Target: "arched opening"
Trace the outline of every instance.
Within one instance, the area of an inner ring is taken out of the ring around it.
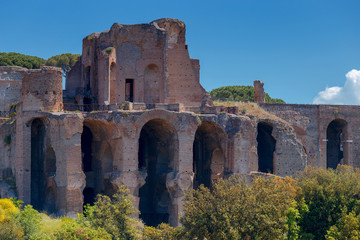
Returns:
[[[45,197],[44,210],[49,214],[55,214],[57,210],[56,207],[56,189],[55,178],[54,180],[56,173],[56,157],[55,152],[52,147],[48,147],[45,156],[45,162],[44,166],[45,174],[46,187],[45,185],[46,192]]]
[[[336,169],[337,165],[341,163],[346,163],[347,158],[346,154],[347,152],[345,148],[346,148],[345,141],[347,133],[347,123],[345,120],[339,119],[335,119],[337,120],[334,120],[328,125],[327,130],[327,168],[331,168]]]
[[[99,179],[100,184],[99,189],[100,187],[101,192],[109,196],[112,196],[116,191],[116,187],[111,183],[109,179],[105,179],[105,175],[108,173],[111,173],[113,169],[113,156],[111,150],[109,146],[107,146],[105,150],[101,159],[101,179]]]
[[[225,168],[225,152],[227,140],[227,135],[221,127],[214,123],[205,121],[198,128],[196,132],[193,147],[193,170],[195,174],[194,181],[193,185],[195,189],[199,187],[202,183],[206,187],[211,188],[212,179],[213,180],[223,177]]]
[[[110,104],[116,104],[117,102],[117,78],[116,63],[112,63],[110,67]]]
[[[154,64],[151,64],[146,67],[144,74],[144,99],[145,103],[160,103],[161,99],[161,94],[164,88],[162,79],[161,78],[161,73],[158,66]]]
[[[91,79],[91,67],[89,66],[85,68],[85,77],[84,75],[85,83],[85,90],[86,92],[90,91],[91,87],[91,83],[90,85]]]
[[[57,191],[51,187],[48,187],[46,191],[46,195],[45,199],[44,210],[49,214],[55,214],[56,212],[56,195],[55,191]]]
[[[85,126],[83,128],[83,132],[81,136],[81,140],[82,162],[82,169],[84,173],[86,176],[86,186],[83,192],[84,201],[84,205],[89,204],[93,204],[94,200],[95,200],[94,177],[94,172],[93,172],[95,165],[94,167],[93,158],[93,135],[89,127]]]
[[[139,191],[140,203],[139,201],[140,218],[149,226],[156,226],[162,222],[169,223],[169,220],[174,216],[176,211],[177,211],[171,203],[170,197],[166,187],[166,179],[167,173],[174,171],[176,160],[177,162],[176,155],[178,151],[178,141],[175,129],[166,121],[159,119],[154,119],[144,125],[141,131],[139,140],[138,165],[139,171],[146,171],[147,176],[145,185],[140,188]]]
[[[259,122],[257,128],[257,139],[258,147],[257,145],[258,161],[258,171],[261,172],[274,174],[274,153],[276,145],[276,141],[274,137],[272,135],[273,128],[270,124],[262,122]]]
[[[31,184],[30,182],[31,188],[31,204],[36,210],[42,211],[44,207],[45,196],[46,182],[46,178],[44,170],[44,158],[45,136],[45,126],[42,120],[38,119],[33,119],[31,126]]]

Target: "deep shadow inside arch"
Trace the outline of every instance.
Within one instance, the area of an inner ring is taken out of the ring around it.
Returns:
[[[335,120],[334,120],[328,125],[327,130],[327,168],[331,168],[336,169],[337,165],[342,162],[343,159],[346,159],[346,156],[344,156],[344,146],[344,141],[345,139],[347,122],[345,120],[337,119]]]
[[[44,158],[45,136],[45,127],[43,121],[39,119],[33,119],[31,126],[31,204],[36,210],[40,211],[44,210],[45,195],[46,185],[46,177],[44,171]]]
[[[56,207],[56,186],[55,182],[56,168],[56,157],[54,149],[52,147],[48,147],[45,154],[45,161],[44,165],[46,186],[45,187],[46,194],[45,195],[44,210],[49,214],[55,214],[57,210]]]
[[[95,167],[93,163],[93,135],[89,127],[85,126],[83,128],[83,132],[81,136],[81,140],[82,162],[82,169],[86,176],[86,186],[83,192],[84,201],[83,202],[84,205],[88,204],[92,205],[94,203],[95,199],[94,179],[93,168]]]
[[[259,172],[270,173],[274,173],[274,154],[276,143],[276,141],[272,134],[273,127],[269,124],[268,123],[260,122],[257,127],[258,132],[257,137],[257,141],[258,145],[257,149],[258,157],[258,170]]]
[[[178,143],[175,129],[166,121],[158,119],[154,119],[144,125],[141,131],[139,141],[138,164],[139,172],[147,172],[146,183],[139,190],[140,203],[139,201],[140,218],[149,226],[156,226],[161,223],[173,223],[172,218],[175,218],[176,213],[176,209],[172,206],[169,194],[166,187],[166,177],[168,173],[174,170],[175,158],[175,154],[178,148]]]
[[[202,184],[206,187],[211,188],[211,184],[212,180],[215,180],[224,175],[225,163],[224,149],[226,144],[226,134],[219,126],[214,123],[208,122],[203,122],[198,128],[196,132],[195,137],[193,148],[193,170],[195,174],[194,183],[193,183],[195,190]]]

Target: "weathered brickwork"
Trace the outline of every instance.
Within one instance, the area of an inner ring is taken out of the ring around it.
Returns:
[[[285,176],[292,175],[310,165],[322,167],[335,167],[339,163],[360,167],[360,106],[340,106],[285,104],[265,104],[263,82],[257,81],[256,100],[262,109],[258,115],[250,115],[236,107],[214,106],[210,97],[199,84],[199,61],[189,58],[185,37],[185,26],[183,22],[173,19],[160,19],[148,24],[126,25],[114,24],[109,31],[89,35],[83,41],[83,53],[79,61],[68,74],[64,94],[62,90],[62,72],[59,68],[48,67],[32,70],[15,67],[0,67],[0,96],[4,96],[0,111],[6,112],[11,103],[18,102],[16,115],[0,126],[0,162],[0,197],[17,196],[27,204],[31,204],[39,210],[60,215],[74,216],[83,209],[83,204],[92,202],[97,193],[112,195],[121,184],[127,186],[134,197],[136,205],[141,212],[140,217],[146,224],[155,225],[164,221],[176,226],[183,207],[184,190],[198,187],[201,183],[211,188],[212,181],[235,174],[255,174],[260,171]],[[73,111],[68,108],[63,109],[63,104],[72,104]]]

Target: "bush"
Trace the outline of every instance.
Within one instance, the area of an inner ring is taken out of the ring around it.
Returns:
[[[300,193],[297,198],[300,199],[304,199],[309,211],[304,213],[300,222],[301,230],[302,234],[310,234],[314,236],[314,239],[324,239],[325,236],[330,227],[336,224],[336,222],[346,214],[354,211],[358,215],[360,211],[360,202],[359,198],[360,194],[360,169],[355,168],[348,166],[340,165],[336,170],[328,169],[328,170],[319,168],[309,167],[297,175],[297,182],[302,191]]]
[[[345,214],[346,211],[344,211],[344,215],[337,221],[336,225],[330,227],[329,231],[327,231],[327,235],[324,237],[328,240],[353,240],[360,239],[360,216],[355,214],[354,212],[350,212],[349,214]]]
[[[174,228],[168,225],[168,224],[163,223],[156,227],[156,228],[148,226],[145,226],[143,230],[143,239],[146,240],[175,240],[180,239],[180,231],[181,227]]]
[[[193,190],[186,194],[184,209],[184,216],[179,220],[183,225],[184,231],[183,231],[185,239],[242,239],[250,237],[252,239],[287,239],[288,229],[288,213],[293,204],[298,189],[293,179],[276,177],[270,179],[256,178],[249,186],[243,178],[234,177],[229,180],[224,180],[220,179],[215,182],[212,192],[208,189],[202,186],[197,190]]]
[[[102,227],[110,234],[116,239],[136,239],[140,238],[141,234],[136,226],[140,224],[134,219],[129,216],[135,213],[135,210],[133,206],[133,202],[128,190],[124,185],[118,189],[118,192],[111,198],[107,196],[101,195],[97,195],[97,200],[94,204],[94,206],[87,205],[85,208],[84,215],[79,217],[80,222],[85,225],[89,225],[96,229],[97,228]]]
[[[42,222],[42,218],[39,212],[34,209],[31,205],[26,205],[23,210],[18,213],[14,215],[14,222],[23,230],[25,239],[32,239],[32,236],[37,234],[39,233]]]
[[[76,220],[70,219],[64,219],[60,226],[61,227],[52,234],[50,239],[59,240],[88,240],[92,239],[105,240],[111,240],[112,238],[110,234],[106,232],[103,228],[99,227],[96,229],[94,229],[90,227],[79,224]]]
[[[15,222],[11,221],[7,221],[9,222],[1,222],[0,225],[0,240],[15,240],[24,239],[24,234],[22,230],[19,226],[17,226]]]
[[[0,223],[7,222],[9,222],[13,214],[18,213],[19,211],[19,210],[10,199],[0,199]]]

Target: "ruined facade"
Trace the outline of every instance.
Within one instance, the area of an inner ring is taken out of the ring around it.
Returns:
[[[0,103],[2,115],[11,114],[10,118],[0,126],[0,137],[5,140],[0,149],[0,198],[16,195],[27,204],[32,204],[36,209],[58,215],[74,216],[83,209],[84,204],[93,202],[97,193],[112,195],[121,184],[127,186],[135,199],[135,205],[141,212],[140,217],[146,224],[154,226],[163,221],[177,226],[185,190],[204,185],[210,187],[213,180],[235,174],[247,174],[257,171],[284,176],[291,175],[309,165],[334,168],[340,163],[359,167],[360,143],[360,106],[293,105],[289,104],[265,104],[263,100],[265,95],[262,82],[255,82],[259,105],[257,116],[236,107],[214,106],[211,100],[199,83],[199,61],[189,57],[185,40],[185,26],[182,21],[171,19],[160,19],[148,24],[128,25],[114,24],[109,31],[91,34],[83,40],[83,53],[76,65],[67,75],[66,90],[62,91],[62,71],[57,68],[43,66],[35,71],[16,67],[0,67],[0,88],[4,101]],[[17,104],[16,115],[8,111],[9,105]]]

